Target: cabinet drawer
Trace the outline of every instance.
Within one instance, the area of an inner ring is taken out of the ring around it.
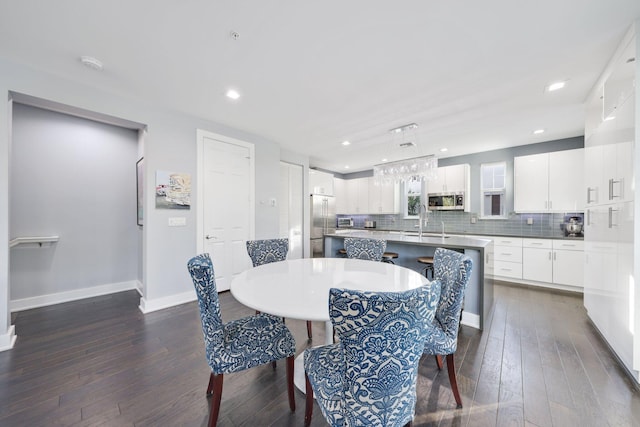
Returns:
[[[584,241],[576,240],[553,240],[553,250],[573,250],[584,251]]]
[[[518,263],[503,261],[495,261],[494,270],[494,276],[499,276],[513,278],[518,279],[522,279],[522,264]]]
[[[494,246],[494,261],[504,261],[522,263],[522,247],[498,246]]]
[[[522,247],[522,243],[523,239],[518,237],[493,237],[494,245],[499,246],[503,246]]]
[[[522,243],[523,248],[531,248],[548,249],[552,249],[552,240],[546,239],[524,238],[523,241],[523,245]]]

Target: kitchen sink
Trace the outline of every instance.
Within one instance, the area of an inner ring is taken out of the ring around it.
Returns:
[[[423,232],[422,236],[424,237],[439,238],[443,238],[442,234],[440,233],[425,233]],[[404,232],[404,236],[409,236],[418,237],[420,233],[416,232]],[[444,238],[449,238],[450,236],[445,234]]]

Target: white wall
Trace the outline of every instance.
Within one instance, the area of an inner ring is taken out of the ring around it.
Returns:
[[[17,246],[11,249],[10,297],[14,307],[17,300],[23,300],[19,307],[29,307],[52,301],[43,296],[102,286],[107,287],[129,281],[128,286],[134,286],[138,277],[139,247],[138,230],[133,213],[136,209],[135,169],[132,165],[137,161],[138,136],[136,131],[20,104],[14,103],[13,110],[10,203],[10,238],[21,237],[60,235],[61,241],[41,247],[35,244]]]
[[[194,294],[193,287],[186,268],[186,261],[196,253],[196,211],[195,200],[190,211],[180,211],[187,221],[187,227],[167,227],[167,220],[172,214],[170,210],[155,210],[153,197],[155,170],[168,170],[190,174],[196,178],[196,132],[198,128],[253,143],[256,147],[256,237],[278,235],[278,211],[260,203],[278,195],[278,173],[280,150],[275,142],[212,122],[159,108],[143,101],[99,91],[92,87],[86,86],[0,59],[0,92],[10,98],[11,91],[53,101],[85,110],[129,120],[146,125],[147,129],[144,144],[144,152],[146,171],[146,206],[143,236],[143,265],[144,299],[148,306],[153,306],[153,301],[168,301],[179,303],[185,295]],[[8,212],[10,133],[10,103],[0,101],[0,349],[10,340],[11,328],[8,308],[8,256]],[[192,193],[196,194],[198,182],[194,182]]]

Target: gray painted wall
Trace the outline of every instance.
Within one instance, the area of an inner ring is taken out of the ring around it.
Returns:
[[[278,195],[278,185],[274,185],[273,171],[279,170],[280,148],[276,142],[217,123],[155,106],[138,99],[133,99],[126,94],[116,94],[100,91],[91,85],[91,79],[109,78],[110,75],[97,73],[87,78],[87,85],[58,76],[50,75],[0,58],[0,91],[10,100],[12,92],[49,100],[83,110],[129,120],[146,126],[144,153],[146,170],[145,223],[143,230],[143,270],[144,300],[153,305],[153,301],[179,301],[187,295],[195,295],[185,262],[196,253],[196,221],[197,201],[193,202],[191,210],[180,212],[188,224],[184,227],[168,227],[168,218],[175,215],[169,210],[158,210],[153,207],[154,174],[156,170],[168,170],[190,174],[196,178],[196,130],[201,129],[253,143],[256,147],[256,236],[278,235],[278,210],[258,203]],[[9,161],[11,146],[11,102],[0,102],[0,348],[10,331],[10,314],[8,309],[9,289],[9,229]],[[196,195],[198,182],[193,182],[192,192]]]
[[[13,104],[13,138],[11,164],[10,213],[10,237],[18,237],[60,235],[60,242],[42,247],[35,245],[17,246],[11,250],[11,300],[33,297],[103,285],[138,280],[140,245],[135,217],[136,205],[135,178],[138,138],[137,131],[122,128],[29,106]]]

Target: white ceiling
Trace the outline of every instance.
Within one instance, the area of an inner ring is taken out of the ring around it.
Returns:
[[[445,157],[583,135],[585,98],[633,20],[640,19],[640,0],[544,0],[532,1],[490,0],[430,1],[334,0],[313,2],[296,0],[263,1],[215,0],[139,0],[85,1],[0,0],[0,56],[118,94],[140,98],[168,108],[237,128],[275,141],[285,149],[310,156],[310,165],[343,173],[369,169],[384,157],[390,160],[433,153]],[[399,149],[388,129],[413,122],[420,127],[408,136],[419,145],[415,148]],[[96,72],[79,64],[80,55],[91,55],[104,62],[104,71]],[[568,80],[566,89],[545,94],[545,85],[558,80]],[[238,101],[229,101],[223,94],[232,86],[243,95]],[[547,130],[540,136],[531,134],[538,127]],[[353,142],[348,148],[340,145],[344,139]],[[229,35],[233,30],[239,34],[237,41]]]

